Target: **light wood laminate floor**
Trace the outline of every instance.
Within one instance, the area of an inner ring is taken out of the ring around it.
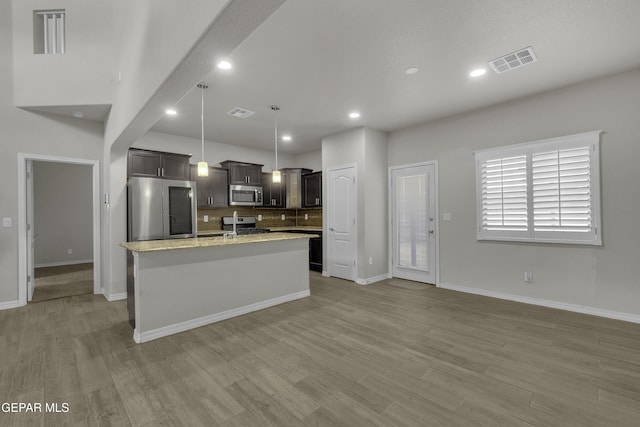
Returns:
[[[83,426],[102,425],[125,426],[364,426],[640,426],[640,325],[515,303],[434,288],[411,290],[380,283],[364,286],[311,273],[311,297],[143,344],[134,344],[124,301],[108,302],[102,296],[86,295],[50,301],[0,312],[0,402],[69,403],[69,413],[0,413],[0,426]]]
[[[93,263],[85,263],[48,267],[35,268],[34,273],[35,278],[32,302],[40,302],[60,298],[93,293]]]

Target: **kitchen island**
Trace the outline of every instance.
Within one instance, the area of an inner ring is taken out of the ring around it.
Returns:
[[[279,304],[309,296],[308,241],[314,234],[272,233],[238,236],[234,239],[219,237],[161,240],[121,243],[128,251],[128,300],[131,319],[134,325],[134,342],[141,343]]]

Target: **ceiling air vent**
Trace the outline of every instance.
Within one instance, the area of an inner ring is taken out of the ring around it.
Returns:
[[[228,114],[235,117],[244,119],[249,117],[253,115],[255,113],[254,112],[241,108],[237,107],[226,113]]]
[[[489,64],[497,74],[512,70],[537,61],[535,54],[532,47],[528,47],[523,49],[503,56],[490,61]]]

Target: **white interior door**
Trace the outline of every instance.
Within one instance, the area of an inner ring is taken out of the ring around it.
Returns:
[[[357,250],[356,233],[356,215],[357,205],[355,175],[355,166],[339,169],[329,170],[327,189],[327,226],[328,230],[327,237],[327,251],[328,272],[330,276],[351,280],[356,280],[356,267],[355,262]]]
[[[391,170],[392,274],[395,277],[435,284],[436,280],[436,253],[437,219],[435,189],[435,164],[426,164],[422,165],[395,168]]]
[[[31,301],[33,296],[35,279],[34,275],[35,239],[36,236],[34,228],[34,201],[33,168],[33,160],[27,160],[26,165],[26,201],[27,239],[27,301]]]

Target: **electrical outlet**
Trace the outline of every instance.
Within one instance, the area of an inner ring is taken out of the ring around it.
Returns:
[[[285,214],[282,214],[281,216],[281,220],[283,220],[283,222],[286,218]]]
[[[204,215],[203,217],[203,221],[206,223],[209,222],[209,217],[208,215]]]
[[[7,228],[12,227],[12,218],[10,217],[6,218],[3,218],[3,219],[2,223],[3,227]]]
[[[262,215],[260,214],[258,214],[257,219],[258,221],[262,221]]]
[[[371,257],[369,257],[369,264],[372,265],[373,263],[373,258]]]
[[[308,214],[305,213],[304,215],[304,219],[307,220],[308,220]]]
[[[525,272],[524,275],[524,281],[527,283],[531,283],[533,279],[533,277],[532,272]]]
[[[74,252],[73,251],[72,249],[68,249],[67,252],[68,255],[70,255]]]
[[[442,216],[442,220],[445,221],[451,221],[452,219],[451,213],[443,213]]]

